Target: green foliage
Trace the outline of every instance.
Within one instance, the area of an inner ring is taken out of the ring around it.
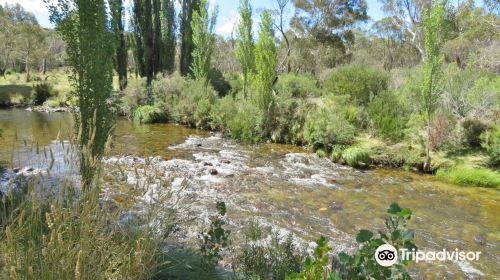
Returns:
[[[236,46],[235,53],[240,63],[242,69],[243,79],[243,83],[242,88],[244,97],[246,98],[249,85],[249,81],[250,77],[254,74],[255,68],[255,53],[253,36],[252,29],[252,8],[248,0],[240,0],[240,8],[239,6],[240,19],[241,19],[237,27]]]
[[[491,165],[495,166],[499,166],[500,164],[500,125],[495,125],[494,128],[486,132],[481,135],[481,145],[488,153],[490,157],[490,159]]]
[[[500,173],[498,172],[483,168],[474,168],[463,166],[457,166],[452,168],[446,169],[439,169],[436,174],[437,178],[441,180],[457,184],[468,186],[486,187],[493,188],[500,188]]]
[[[159,77],[152,82],[151,86],[152,94],[155,106],[162,109],[166,113],[170,116],[174,114],[174,108],[187,85],[185,78],[181,76],[179,72],[174,72],[173,74],[163,77]],[[144,104],[143,102],[138,104]]]
[[[216,69],[212,68],[209,72],[208,75],[208,79],[213,88],[218,92],[219,97],[223,97],[231,91],[231,85],[225,78],[222,72]]]
[[[383,138],[395,141],[403,139],[405,135],[405,131],[408,121],[408,116],[409,110],[406,106],[405,102],[402,101],[400,97],[391,91],[385,91],[376,96],[368,106],[368,113],[378,132]]]
[[[358,105],[365,105],[376,96],[383,91],[387,90],[389,77],[384,71],[365,65],[358,65],[354,64],[352,65],[348,65],[340,68],[325,80],[324,85],[325,94],[342,95],[350,96]]]
[[[310,144],[317,148],[325,148],[329,150],[332,146],[337,144],[346,145],[350,144],[354,141],[355,131],[354,126],[347,121],[339,110],[332,104],[327,105],[315,108],[307,115],[304,126],[304,139]]]
[[[184,124],[193,127],[204,128],[208,128],[211,120],[210,118],[213,105],[217,97],[217,92],[208,84],[204,81],[195,81],[197,80],[187,82],[180,96],[177,104],[175,104],[173,115],[174,119],[182,124]]]
[[[328,255],[329,252],[332,248],[328,246],[326,237],[320,237],[316,242],[316,248],[315,248],[312,256],[306,257],[303,267],[302,271],[298,273],[294,273],[286,276],[285,280],[317,280],[330,279],[330,268],[329,270],[330,259]]]
[[[302,98],[312,96],[320,96],[319,84],[315,77],[308,75],[284,74],[280,75],[279,79],[276,85],[276,90],[279,95],[285,95],[291,97],[298,98]]]
[[[160,123],[165,122],[169,119],[167,115],[164,111],[157,107],[149,105],[142,105],[144,106],[139,106],[134,112],[134,120],[141,123]]]
[[[195,80],[202,80],[206,82],[208,78],[211,65],[211,59],[215,44],[215,37],[214,32],[218,13],[217,8],[210,16],[208,13],[208,5],[207,0],[201,0],[199,11],[194,11],[191,26],[193,33],[192,37],[194,48],[192,54],[193,61],[191,67],[191,71]]]
[[[256,143],[262,140],[263,136],[262,132],[263,130],[263,112],[253,102],[249,101],[241,101],[238,110],[237,114],[232,118],[228,124],[229,130],[232,138],[238,139],[250,143]]]
[[[148,91],[149,89],[146,82],[146,78],[143,78],[130,80],[126,89],[123,91],[119,97],[119,104],[118,109],[120,114],[125,116],[129,118],[133,118],[133,112],[138,106],[150,103],[149,95]]]
[[[245,243],[240,253],[237,258],[236,265],[236,279],[284,279],[285,275],[291,273],[300,271],[302,258],[293,242],[293,238],[291,234],[284,238],[279,236],[278,232],[271,232],[269,238],[263,234],[263,231],[258,222],[259,221],[251,220],[246,233]]]
[[[481,145],[481,141],[480,137],[488,128],[488,126],[481,121],[479,120],[471,119],[467,119],[469,120],[465,120],[462,124],[464,137],[467,145],[471,147],[480,147]]]
[[[86,1],[66,0],[49,6],[52,21],[57,24],[56,28],[66,42],[68,60],[72,68],[72,75],[71,80],[74,92],[79,106],[76,117],[79,134],[79,143],[82,148],[80,168],[83,184],[83,189],[88,189],[97,169],[95,165],[99,162],[104,153],[105,146],[114,127],[114,115],[110,103],[113,87],[113,43],[109,37],[106,5],[104,0],[90,0]]]
[[[231,95],[228,95],[218,100],[217,101],[211,113],[211,118],[212,120],[211,124],[211,128],[220,131],[224,134],[230,134],[230,130],[229,125],[233,118],[237,115],[238,111],[237,103],[238,101],[234,99]]]
[[[349,166],[354,167],[360,167],[362,164],[369,165],[371,161],[370,158],[370,152],[362,148],[356,147],[351,147],[349,148],[348,148],[344,151],[342,156],[345,161]]]
[[[217,202],[216,206],[218,213],[218,215],[213,216],[210,218],[211,222],[210,229],[206,233],[202,233],[200,246],[200,250],[203,257],[205,261],[206,269],[209,270],[213,270],[220,260],[222,260],[222,256],[220,254],[222,249],[228,246],[231,231],[224,228],[227,223],[224,219],[226,212],[226,206],[224,202]]]
[[[409,208],[402,208],[396,203],[392,203],[388,210],[389,217],[385,219],[386,231],[379,231],[379,238],[374,238],[373,232],[366,230],[361,230],[357,235],[356,240],[359,244],[359,249],[352,255],[345,253],[338,254],[338,262],[333,275],[335,275],[334,279],[412,279],[406,269],[406,265],[408,265],[408,261],[403,261],[399,257],[397,262],[391,267],[383,267],[377,264],[374,257],[376,250],[380,245],[389,244],[395,247],[398,253],[401,247],[408,250],[417,249],[413,243],[414,237],[414,231],[406,229],[407,222],[410,220],[412,213]]]
[[[33,90],[31,100],[32,98],[32,103],[35,105],[41,105],[50,98],[53,94],[53,90],[52,86],[48,83],[44,82],[45,83],[38,83],[33,86]]]
[[[276,78],[277,56],[277,50],[275,42],[274,32],[272,26],[272,21],[270,12],[266,10],[263,12],[261,20],[259,36],[255,49],[255,57],[256,71],[253,80],[253,87],[255,91],[253,97],[254,102],[259,106],[260,110],[264,113],[266,119],[272,109],[274,104],[273,95],[273,86]]]

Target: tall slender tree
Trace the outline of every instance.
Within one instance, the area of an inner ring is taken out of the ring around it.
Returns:
[[[144,23],[142,27],[142,32],[144,39],[144,45],[145,75],[147,80],[148,86],[154,78],[155,63],[154,42],[153,13],[153,9],[152,0],[144,0],[144,13],[143,15],[144,19]]]
[[[441,81],[442,77],[442,66],[444,58],[441,51],[444,41],[446,31],[445,24],[445,3],[442,1],[435,1],[438,3],[431,3],[424,11],[423,20],[424,65],[423,72],[424,70],[421,93],[422,101],[422,107],[426,117],[427,123],[427,137],[426,158],[424,166],[424,170],[429,170],[431,163],[430,149],[431,121],[441,94],[443,90]]]
[[[171,73],[173,72],[175,67],[176,45],[176,36],[175,5],[174,0],[163,0],[162,5],[162,43],[163,49],[161,58],[163,67],[162,70]]]
[[[247,93],[249,85],[250,77],[254,74],[255,70],[255,61],[254,42],[252,30],[253,21],[252,18],[252,8],[248,0],[240,0],[240,5],[239,9],[240,17],[240,21],[237,27],[236,48],[235,52],[241,66],[243,77],[243,93],[245,98],[247,97]]]
[[[81,149],[80,156],[80,167],[84,192],[91,188],[95,174],[105,149],[105,145],[108,140],[114,126],[114,118],[109,103],[112,94],[113,70],[113,43],[109,36],[106,6],[104,0],[59,0],[56,4],[50,5],[51,20],[57,25],[57,29],[67,44],[67,56],[72,69],[71,83],[78,102],[79,109],[76,115],[79,141]]]
[[[162,72],[163,68],[162,61],[161,57],[163,56],[163,45],[162,36],[161,13],[162,15],[161,8],[161,0],[152,0],[153,2],[153,52],[152,56],[153,74],[153,78],[158,73]]]
[[[143,31],[144,27],[144,6],[141,0],[134,0],[133,11],[133,16],[131,22],[131,26],[133,31],[133,35],[130,41],[134,51],[134,55],[136,67],[136,72],[141,76],[145,76],[146,72],[145,68],[144,39]]]
[[[210,16],[208,12],[208,5],[207,0],[201,0],[200,7],[200,11],[194,11],[191,26],[193,33],[193,44],[194,48],[192,53],[193,61],[191,67],[192,76],[197,80],[203,80],[208,83],[208,76],[211,65],[211,60],[215,42],[215,36],[214,31],[217,18],[217,6]]]
[[[182,0],[182,8],[180,16],[181,49],[180,52],[180,71],[182,75],[186,76],[190,74],[191,67],[192,63],[192,53],[194,46],[193,47],[192,29],[191,22],[193,17],[193,13],[200,10],[200,0]]]
[[[124,27],[123,19],[124,15],[124,11],[123,4],[122,0],[110,0],[109,2],[110,6],[112,19],[111,24],[112,31],[115,37],[114,44],[115,42],[115,69],[118,75],[119,81],[119,86],[120,90],[126,89],[127,83],[127,48],[125,40]]]

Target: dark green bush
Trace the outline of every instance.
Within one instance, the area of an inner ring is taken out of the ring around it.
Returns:
[[[176,72],[168,76],[158,78],[152,81],[151,87],[154,104],[159,108],[171,115],[173,114],[173,109],[186,86],[185,78],[181,76],[178,72]]]
[[[217,99],[217,92],[213,89],[211,85],[201,81],[188,80],[184,88],[174,109],[174,119],[180,123],[193,127],[204,128],[210,127],[211,119],[210,119],[212,108]]]
[[[389,77],[384,71],[365,65],[355,65],[348,65],[340,68],[329,77],[328,77],[324,83],[324,89],[326,94],[341,95],[347,95],[360,105],[366,105],[373,98],[383,91],[387,90]]]
[[[384,138],[396,141],[403,139],[405,135],[405,131],[408,121],[409,110],[396,94],[390,91],[385,91],[376,96],[368,106],[368,113],[379,134]]]
[[[51,85],[48,83],[41,82],[43,83],[38,83],[33,86],[32,99],[33,106],[34,105],[41,105],[51,97],[53,93],[53,89]]]
[[[332,104],[327,104],[327,105],[316,108],[309,113],[306,118],[304,128],[304,139],[316,148],[323,148],[330,150],[335,144],[346,145],[353,143],[355,134],[355,127],[347,121],[341,112]]]
[[[481,144],[484,149],[486,149],[487,153],[488,153],[490,158],[490,162],[492,166],[500,166],[500,125],[495,125],[494,128],[486,132],[481,135]]]
[[[276,85],[276,90],[279,96],[280,95],[286,94],[287,96],[296,97],[294,98],[301,97],[316,96],[320,95],[319,84],[315,77],[308,75],[286,74],[280,76]]]
[[[168,116],[164,111],[157,107],[148,105],[143,105],[135,109],[133,116],[135,121],[137,121],[141,123],[160,123],[165,122],[168,120]]]
[[[488,128],[488,126],[481,121],[479,120],[471,119],[467,119],[469,120],[465,120],[462,124],[463,129],[464,139],[467,145],[471,147],[480,147],[481,145],[481,141],[480,137]]]
[[[221,71],[213,68],[209,71],[208,76],[208,78],[213,88],[217,91],[219,96],[222,97],[228,94],[231,90],[231,85],[225,78]]]

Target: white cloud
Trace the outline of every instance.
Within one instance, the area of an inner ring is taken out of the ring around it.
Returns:
[[[216,33],[223,36],[230,36],[235,29],[236,25],[239,23],[240,19],[238,12],[235,10],[231,10],[228,15],[227,15],[222,18],[221,19],[216,27]]]

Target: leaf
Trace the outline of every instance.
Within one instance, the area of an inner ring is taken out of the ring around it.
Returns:
[[[397,215],[400,217],[406,218],[411,216],[412,212],[410,208],[405,208],[401,210]]]
[[[395,202],[391,204],[388,210],[388,213],[391,214],[397,214],[403,209]]]
[[[363,243],[369,241],[373,237],[373,233],[371,231],[365,230],[360,230],[356,238],[356,241],[359,243]]]

